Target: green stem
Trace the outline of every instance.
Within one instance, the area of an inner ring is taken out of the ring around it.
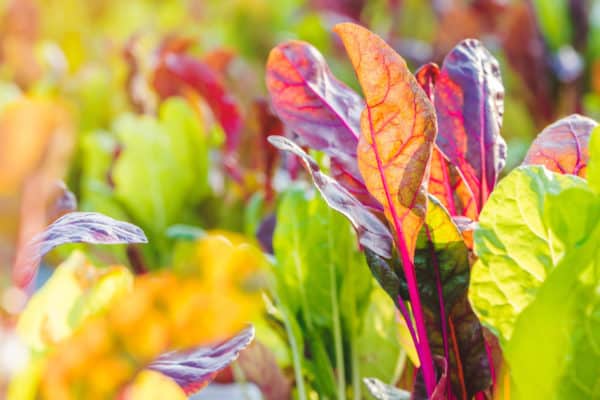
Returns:
[[[338,395],[338,400],[343,400],[347,397],[345,396],[346,388],[344,359],[340,315],[337,290],[336,270],[333,260],[332,248],[334,246],[332,234],[332,229],[328,229],[328,238],[329,244],[328,248],[329,256],[329,261],[328,263],[330,279],[330,297],[332,309],[334,341],[336,357],[336,372]],[[328,217],[331,221],[331,208],[328,208]]]

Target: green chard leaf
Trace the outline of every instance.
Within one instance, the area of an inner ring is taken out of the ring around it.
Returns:
[[[519,167],[499,183],[481,212],[479,225],[474,234],[475,252],[479,259],[472,268],[469,292],[469,298],[474,310],[484,325],[488,326],[500,339],[501,343],[509,340],[517,317],[535,298],[538,289],[560,259],[564,250],[564,245],[549,231],[547,217],[544,211],[548,195],[557,194],[569,188],[585,188],[585,181],[575,176],[555,174],[540,166]],[[582,218],[575,216],[577,222]]]

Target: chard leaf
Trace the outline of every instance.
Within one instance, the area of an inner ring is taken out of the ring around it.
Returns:
[[[70,243],[108,244],[147,243],[147,239],[142,229],[132,224],[116,220],[99,213],[87,212],[71,212],[63,216],[47,227],[44,231],[33,237],[30,241],[18,254],[15,264],[16,279],[22,282],[30,282],[35,276],[41,258],[51,250],[59,245]]]
[[[448,360],[447,374],[452,386],[452,390],[458,398],[470,398],[476,393],[487,389],[491,383],[491,375],[481,326],[467,301],[467,291],[469,280],[469,252],[458,229],[447,211],[436,198],[430,197],[426,221],[426,225],[419,236],[415,258],[415,265],[418,283],[428,329],[428,334],[433,354]]]
[[[301,346],[310,357],[303,363],[313,377],[315,386],[324,394],[339,397],[346,389],[346,376],[358,376],[364,370],[375,371],[374,376],[386,379],[390,378],[389,373],[394,370],[401,351],[397,342],[396,324],[390,302],[385,303],[374,312],[369,322],[365,320],[369,305],[366,299],[370,299],[373,288],[371,276],[357,247],[351,226],[343,217],[331,209],[319,196],[307,200],[305,191],[294,187],[284,194],[277,211],[277,222],[273,243],[277,264],[275,271],[279,308],[283,310],[288,319],[294,316],[305,335],[292,336],[293,332],[288,332],[289,340],[301,341]],[[378,352],[383,352],[384,357],[373,357],[372,346],[377,346]],[[387,368],[381,370],[374,364],[375,360]],[[361,343],[365,343],[369,352],[361,351]],[[349,371],[346,360],[353,360]],[[287,322],[293,329],[293,324]]]
[[[478,40],[468,39],[459,44],[446,56],[440,73],[435,82],[435,106],[439,128],[439,134],[436,142],[439,148],[449,161],[457,167],[474,196],[479,211],[494,188],[499,174],[505,164],[506,152],[506,145],[500,134],[504,109],[504,91],[498,62],[483,46]]]
[[[159,120],[146,116],[124,115],[115,122],[114,130],[122,145],[122,150],[113,167],[114,194],[136,222],[143,226],[158,247],[167,228],[183,219],[181,213],[185,205],[197,203],[208,189],[208,140],[193,110],[182,99],[172,99],[162,103]]]
[[[404,60],[378,36],[359,26],[349,23],[336,25],[334,30],[341,37],[365,95],[367,105],[361,116],[361,131],[357,151],[358,165],[367,187],[371,193],[383,206],[387,218],[393,226],[398,240],[411,261],[419,229],[423,225],[426,208],[426,187],[425,174],[431,153],[436,132],[435,112],[432,105],[408,69]]]
[[[322,55],[310,44],[299,41],[290,41],[279,45],[272,50],[267,61],[267,84],[274,107],[280,117],[298,136],[298,144],[317,150],[321,150],[330,156],[335,178],[356,197],[376,208],[381,207],[370,197],[358,168],[356,160],[356,149],[360,132],[360,115],[364,105],[363,99],[356,93],[333,75]]]
[[[147,367],[150,369],[159,372],[173,379],[184,391],[188,396],[197,392],[211,382],[219,371],[227,366],[237,358],[240,352],[250,344],[255,337],[254,328],[250,326],[231,338],[219,344],[211,346],[204,346],[189,350],[181,351],[174,351],[165,353],[160,356]]]
[[[564,237],[575,231],[581,230],[576,226],[587,225],[577,244],[567,248],[565,254],[539,289],[535,298],[517,318],[511,338],[504,346],[504,354],[509,365],[512,381],[512,397],[518,400],[531,398],[560,399],[596,398],[600,397],[600,387],[598,379],[600,375],[600,350],[598,346],[600,339],[600,276],[598,272],[600,265],[600,227],[598,216],[600,209],[600,197],[582,189],[570,189],[550,198],[552,202],[563,207],[565,216],[571,214],[561,224],[550,228],[559,237]],[[588,208],[575,208],[570,205],[575,197],[589,197],[587,201],[578,201],[579,205],[587,202]],[[571,225],[570,229],[563,230],[565,223]],[[589,218],[596,218],[591,224]]]
[[[585,181],[573,175],[559,175],[539,166],[527,166],[516,169],[503,179],[490,197],[481,213],[478,227],[475,231],[475,252],[479,259],[472,268],[469,296],[472,305],[480,320],[500,338],[501,345],[510,339],[517,317],[535,298],[538,289],[559,260],[564,247],[559,240],[553,240],[556,235],[549,232],[548,226],[549,218],[543,214],[547,196],[553,194],[557,194],[569,188],[585,188]]]
[[[473,220],[477,220],[478,212],[477,205],[474,199],[472,191],[466,184],[462,176],[458,171],[456,166],[448,162],[448,161],[437,146],[433,149],[430,165],[430,175],[428,185],[428,192],[436,197],[444,206],[452,216],[465,216]],[[435,103],[435,84],[439,76],[440,70],[436,63],[429,63],[420,67],[415,74],[417,81],[426,93],[431,101]]]
[[[159,94],[164,98],[176,95],[184,95],[189,88],[200,95],[207,103],[226,134],[225,149],[230,155],[237,149],[243,124],[242,118],[235,100],[227,90],[218,73],[205,63],[185,54],[174,52],[168,52],[162,58],[154,73],[153,84]]]
[[[589,187],[597,193],[600,193],[600,128],[595,128],[593,132],[589,143],[589,147],[590,159],[588,169],[588,174],[587,178]]]
[[[543,165],[550,170],[557,173],[577,175],[581,177],[585,177],[589,158],[588,145],[591,132],[598,125],[594,120],[577,114],[574,114],[557,121],[545,128],[537,137],[532,144],[523,162],[523,165]]]
[[[317,189],[330,207],[344,215],[352,224],[357,233],[360,244],[381,257],[390,258],[392,254],[392,246],[393,240],[388,228],[368,210],[340,184],[330,177],[320,171],[318,164],[296,144],[287,138],[280,136],[270,136],[268,140],[272,144],[282,150],[293,153],[301,159],[305,168],[310,174]]]
[[[335,26],[334,30],[341,38],[364,93],[367,105],[361,116],[361,131],[357,151],[358,165],[370,193],[382,204],[387,219],[393,227],[395,239],[408,285],[408,290],[418,334],[421,339],[417,346],[428,394],[432,393],[436,385],[433,363],[427,337],[413,265],[414,252],[418,233],[424,222],[427,205],[427,172],[436,133],[436,120],[433,106],[408,69],[406,63],[383,39],[364,28],[351,23],[343,23]]]
[[[375,399],[380,400],[410,400],[411,396],[410,392],[405,391],[384,383],[376,378],[364,378],[364,382],[368,389],[370,393]]]

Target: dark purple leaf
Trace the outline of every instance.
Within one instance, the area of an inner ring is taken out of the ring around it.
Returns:
[[[60,218],[47,227],[44,231],[33,237],[23,250],[17,256],[13,273],[15,283],[24,288],[35,276],[40,259],[51,250],[60,245],[68,243],[113,244],[147,243],[147,239],[142,229],[130,223],[119,221],[99,213],[89,212],[71,212]]]
[[[460,43],[446,56],[440,73],[435,82],[435,106],[439,129],[436,143],[441,151],[449,161],[457,167],[474,196],[479,211],[495,186],[498,176],[505,164],[506,152],[506,145],[500,134],[504,109],[504,91],[498,62],[483,46],[478,40],[468,39]]]
[[[376,217],[359,201],[335,180],[321,172],[317,163],[296,144],[283,136],[270,136],[268,139],[271,144],[280,149],[291,153],[299,157],[302,161],[306,170],[310,173],[314,184],[330,207],[347,217],[352,224],[357,233],[360,244],[365,248],[384,258],[389,259],[392,255],[393,238],[387,226]]]
[[[261,222],[256,232],[256,237],[263,251],[269,254],[273,254],[273,236],[276,224],[276,214],[272,213],[264,218]]]
[[[434,361],[436,365],[436,371],[439,377],[434,390],[430,398],[426,394],[425,387],[422,376],[421,369],[419,369],[414,383],[413,392],[411,396],[411,400],[448,400],[447,390],[448,388],[448,364],[445,358],[439,357],[434,357]]]
[[[593,129],[598,125],[594,120],[577,114],[574,114],[557,121],[547,127],[539,134],[530,147],[522,165],[543,165],[551,171],[559,173],[577,175],[581,177],[585,177],[589,158],[588,145],[590,136]]]
[[[228,340],[217,345],[211,346],[205,346],[186,351],[175,351],[163,354],[159,358],[152,362],[148,368],[159,372],[173,379],[184,391],[186,395],[190,395],[198,391],[212,381],[218,372],[237,359],[239,353],[251,343],[255,335],[254,327],[250,326]]]

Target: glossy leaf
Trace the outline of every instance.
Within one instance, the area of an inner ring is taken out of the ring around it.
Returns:
[[[491,378],[481,325],[472,310],[467,299],[467,291],[469,280],[469,252],[458,229],[447,211],[435,198],[431,198],[429,203],[426,224],[419,237],[415,259],[415,267],[431,345],[433,355],[448,359],[447,372],[454,394],[459,398],[470,398],[476,393],[487,389],[491,383]]]
[[[475,234],[475,252],[479,258],[472,269],[469,293],[469,299],[481,321],[499,337],[501,345],[510,339],[517,317],[535,298],[537,290],[561,257],[561,241],[553,240],[547,226],[548,222],[543,213],[547,195],[556,194],[570,188],[584,188],[585,182],[576,176],[555,174],[540,166],[519,167],[501,181],[482,211]]]
[[[574,231],[581,232],[576,245],[567,247],[565,254],[538,290],[535,298],[517,319],[512,336],[504,348],[505,357],[510,366],[512,397],[518,400],[539,396],[549,399],[595,398],[599,396],[598,380],[600,363],[600,353],[596,345],[600,338],[598,334],[600,325],[599,312],[599,289],[597,271],[600,264],[600,254],[598,246],[600,239],[600,225],[598,221],[600,210],[600,198],[587,189],[570,189],[550,197],[549,201],[562,208],[566,218],[558,225],[551,222],[549,228],[557,238],[574,237],[569,234]],[[576,199],[578,204],[587,203],[588,207],[563,207]]]
[[[367,105],[361,116],[361,132],[357,152],[359,169],[371,194],[383,205],[387,218],[393,226],[398,240],[411,259],[419,229],[423,223],[426,207],[426,186],[425,175],[436,132],[435,112],[432,105],[408,69],[404,60],[379,37],[358,25],[346,23],[337,25],[334,29],[342,39],[355,70],[364,93]]]
[[[14,271],[16,280],[21,284],[29,282],[35,276],[40,259],[51,250],[60,245],[69,243],[112,244],[135,243],[147,243],[147,239],[143,231],[138,227],[129,223],[115,220],[102,214],[87,212],[71,212],[60,218],[45,229],[45,231],[33,237],[26,247],[18,255]]]
[[[500,134],[504,109],[504,90],[497,61],[478,40],[469,39],[460,43],[446,56],[440,74],[435,83],[435,106],[439,128],[439,133],[436,144],[449,161],[456,166],[474,195],[477,208],[480,210],[494,188],[499,174],[505,164],[506,152],[506,145]]]
[[[359,26],[349,23],[337,24],[334,30],[341,37],[364,93],[367,105],[361,116],[361,134],[357,150],[358,164],[369,192],[383,205],[386,217],[393,227],[397,245],[407,281],[410,300],[415,318],[416,330],[421,338],[418,349],[428,395],[435,389],[435,374],[424,323],[418,290],[412,264],[417,236],[425,219],[428,163],[433,149],[436,132],[436,121],[433,106],[408,69],[405,61],[378,36]]]
[[[338,182],[321,172],[317,163],[297,145],[292,141],[281,136],[271,136],[268,141],[278,148],[296,155],[302,160],[305,168],[311,175],[315,186],[329,206],[344,215],[352,224],[357,233],[360,244],[380,256],[386,258],[390,258],[392,254],[392,246],[393,240],[388,228],[368,210],[342,186]]]
[[[430,164],[430,173],[428,185],[428,192],[435,196],[444,206],[452,216],[465,216],[473,220],[477,220],[478,212],[477,207],[471,190],[467,185],[454,164],[450,164],[436,145],[432,153]],[[415,74],[417,81],[429,98],[435,105],[435,85],[436,81],[439,77],[440,71],[439,67],[434,63],[429,63],[420,67]]]
[[[200,390],[214,379],[218,371],[224,368],[237,358],[241,350],[248,346],[254,338],[254,327],[248,327],[235,336],[217,345],[201,347],[185,351],[176,351],[165,353],[160,356],[148,366],[149,369],[157,371],[173,379],[184,391],[188,396]]]
[[[539,134],[530,147],[522,165],[543,165],[551,171],[559,173],[577,175],[585,178],[589,156],[588,148],[589,140],[592,131],[598,124],[590,118],[584,117],[577,114],[574,114],[557,121],[547,127]]]
[[[331,157],[333,176],[356,197],[375,208],[379,205],[370,197],[358,168],[356,160],[356,149],[360,132],[360,114],[364,107],[364,101],[360,96],[333,75],[322,55],[310,44],[299,41],[291,41],[279,45],[272,50],[267,61],[267,84],[274,107],[282,120],[298,137],[298,144],[317,150],[321,150]]]

